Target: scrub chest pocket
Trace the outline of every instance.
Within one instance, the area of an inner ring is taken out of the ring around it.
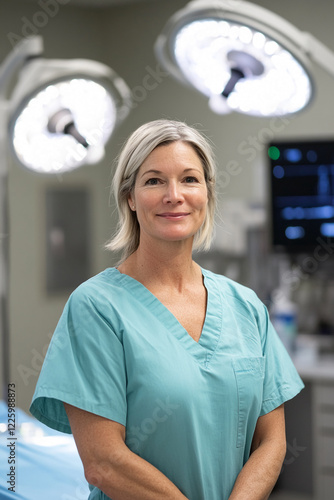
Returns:
[[[233,359],[233,368],[237,387],[238,409],[238,419],[236,443],[237,448],[243,447],[245,442],[249,420],[253,414],[260,415],[261,410],[263,393],[264,371],[265,357],[243,357]]]

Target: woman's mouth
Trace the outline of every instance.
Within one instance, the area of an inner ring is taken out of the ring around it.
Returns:
[[[168,213],[170,212],[166,212],[166,213],[157,214],[157,216],[163,218],[173,220],[179,220],[189,215],[189,213],[183,212],[173,213],[175,212]]]

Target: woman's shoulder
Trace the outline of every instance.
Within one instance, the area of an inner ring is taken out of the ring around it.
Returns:
[[[70,294],[70,299],[75,301],[77,300],[81,301],[88,300],[98,301],[104,298],[117,294],[118,292],[117,288],[119,287],[116,278],[117,272],[116,268],[108,268],[89,278],[77,286],[77,288]]]

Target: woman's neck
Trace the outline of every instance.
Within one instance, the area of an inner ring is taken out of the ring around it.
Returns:
[[[192,245],[187,242],[174,242],[170,244],[163,243],[161,246],[140,244],[137,250],[118,267],[119,271],[129,275],[149,288],[153,288],[162,284],[166,287],[176,289],[182,292],[182,288],[194,280],[197,280],[201,275],[200,267],[192,260]]]

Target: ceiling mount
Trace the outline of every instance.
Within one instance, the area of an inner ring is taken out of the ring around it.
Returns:
[[[227,53],[227,59],[230,64],[230,68],[231,76],[224,89],[222,95],[226,98],[233,92],[238,81],[244,78],[248,78],[254,76],[258,76],[264,73],[264,65],[257,59],[252,55],[246,52],[238,50],[232,50]]]

